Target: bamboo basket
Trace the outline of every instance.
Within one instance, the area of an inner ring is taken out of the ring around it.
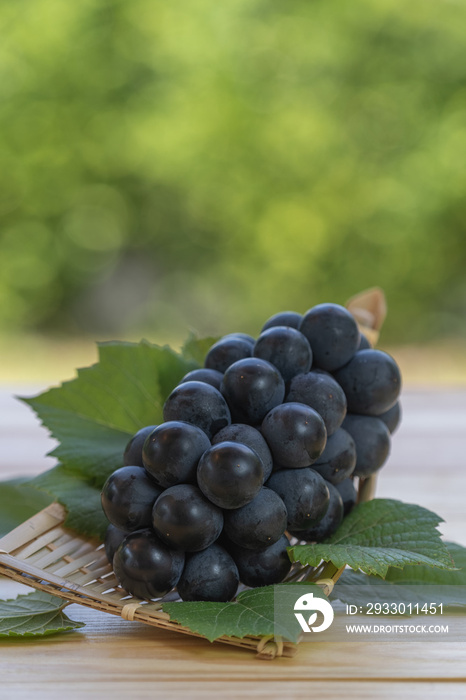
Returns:
[[[83,536],[65,527],[66,509],[58,503],[54,503],[20,525],[0,540],[0,574],[21,583],[57,596],[70,603],[76,603],[118,616],[130,621],[134,620],[157,627],[199,637],[203,636],[172,620],[162,610],[162,601],[145,601],[130,595],[120,586],[106,557],[104,546],[99,540]],[[352,298],[347,305],[357,320],[362,332],[374,343],[385,314],[385,299],[380,289],[374,289]],[[254,651],[259,658],[270,659],[281,656],[290,657],[297,653],[297,645],[279,638],[251,636],[240,637],[222,636],[215,641]],[[328,596],[345,567],[338,569],[324,562],[320,566],[302,573],[297,564],[292,567],[288,580],[302,580],[311,578]],[[358,502],[370,500],[375,494],[376,474],[366,479],[359,479]]]

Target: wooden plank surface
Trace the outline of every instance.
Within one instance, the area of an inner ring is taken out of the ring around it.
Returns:
[[[316,694],[321,698],[347,697],[466,698],[466,645],[462,642],[423,642],[383,643],[355,642],[303,644],[295,658],[262,661],[243,651],[125,621],[72,604],[67,610],[71,618],[87,623],[84,629],[60,636],[28,641],[4,640],[0,641],[0,698],[107,698],[119,699],[155,697],[178,698],[194,697],[307,698]],[[376,495],[397,498],[429,507],[446,520],[441,529],[447,538],[466,545],[466,511],[464,504],[466,489],[466,391],[407,391],[403,395],[404,418],[402,426],[394,438],[391,458],[380,474]],[[53,445],[30,411],[12,398],[13,393],[30,395],[41,387],[6,387],[0,393],[0,478],[38,473],[52,465],[53,461],[43,456]],[[0,584],[0,597],[8,597],[17,591],[16,584],[3,580]]]

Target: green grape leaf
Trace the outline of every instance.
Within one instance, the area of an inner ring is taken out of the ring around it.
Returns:
[[[83,627],[84,623],[73,621],[63,613],[63,608],[67,605],[65,601],[41,591],[35,591],[25,595],[21,595],[14,599],[6,600],[0,600],[0,637],[32,637],[50,635]]]
[[[458,544],[449,542],[444,542],[445,546],[451,557],[455,565],[455,569],[440,569],[422,565],[414,566],[405,566],[402,570],[395,568],[390,568],[385,578],[387,582],[412,585],[413,584],[429,585],[442,584],[454,586],[466,586],[466,548]]]
[[[202,367],[207,353],[210,348],[219,338],[217,337],[208,337],[199,339],[195,334],[191,333],[184,344],[181,351],[182,355],[187,361],[191,361]]]
[[[163,404],[167,396],[184,374],[197,366],[194,362],[183,358],[168,347],[160,347],[141,340],[141,343],[113,342],[99,344],[99,362],[88,368],[78,369],[78,377],[35,397],[21,399],[31,406],[53,437],[59,441],[59,446],[51,452],[61,463],[81,474],[88,480],[93,479],[97,486],[101,487],[110,473],[122,465],[122,455],[129,438],[143,426],[161,423]]]
[[[296,545],[288,549],[291,561],[307,565],[316,566],[323,560],[330,562],[339,568],[346,564],[355,570],[384,577],[390,567],[402,568],[409,564],[419,564],[448,569],[454,567],[451,557],[440,538],[440,534],[436,527],[442,520],[439,516],[422,507],[390,499],[376,499],[357,505],[344,520],[338,530],[324,542],[316,544]]]
[[[33,515],[47,506],[51,503],[53,499],[28,485],[28,478],[24,477],[0,482],[0,536],[2,536],[16,527]]]
[[[396,568],[389,568],[385,579],[350,570],[344,571],[333,591],[331,598],[339,600],[346,604],[366,605],[368,603],[390,603],[396,601],[407,603],[419,604],[442,603],[446,606],[466,608],[466,548],[454,543],[446,542],[446,548],[454,560],[457,570],[446,570],[423,565],[409,565],[400,570]]]
[[[90,367],[79,369],[76,377],[35,397],[21,399],[32,408],[59,444],[50,454],[59,460],[59,465],[30,481],[30,485],[50,494],[68,510],[67,526],[81,533],[102,538],[108,524],[101,509],[100,492],[108,476],[123,463],[123,453],[129,438],[142,427],[163,421],[163,404],[168,395],[186,373],[200,366],[193,356],[199,356],[211,343],[211,339],[203,340],[191,336],[185,346],[184,355],[175,352],[167,346],[159,347],[144,340],[138,343],[112,342],[99,344],[99,361]],[[37,496],[38,503],[43,503],[43,496]]]
[[[321,589],[313,583],[285,583],[272,586],[259,587],[241,592],[233,602],[177,602],[163,603],[162,608],[174,620],[193,631],[205,636],[211,642],[224,635],[242,638],[249,635],[260,636],[279,636],[296,643],[301,633],[301,629],[293,614],[294,604],[300,593],[300,586],[304,592],[312,591],[315,597],[326,598]]]
[[[30,482],[35,487],[52,495],[54,499],[66,507],[67,513],[66,526],[78,532],[90,536],[94,536],[103,541],[108,523],[101,506],[101,490],[92,483],[82,477],[80,473],[61,464],[38,476]]]

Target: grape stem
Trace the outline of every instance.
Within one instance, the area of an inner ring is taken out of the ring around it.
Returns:
[[[331,563],[323,562],[317,567],[308,566],[300,567],[286,578],[287,582],[307,581],[318,584],[322,581],[324,588],[329,585],[327,584],[332,580],[331,589],[345,569],[345,566],[339,568]]]
[[[377,474],[372,474],[371,476],[364,478],[359,478],[359,484],[357,502],[360,503],[368,501],[373,499],[375,494],[377,478]]]
[[[344,564],[342,567],[337,567],[330,562],[323,562],[320,566],[315,569],[312,575],[308,580],[315,583],[321,587],[327,596],[331,593],[335,584],[342,574],[346,567]]]

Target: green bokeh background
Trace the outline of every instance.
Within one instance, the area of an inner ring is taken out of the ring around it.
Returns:
[[[256,333],[270,314],[289,308],[303,312],[317,302],[343,300],[368,286],[383,286],[390,308],[383,339],[393,344],[466,336],[466,3],[449,0],[333,0],[199,0],[162,2],[158,0],[5,0],[0,5],[0,329],[4,334],[35,333],[71,336],[171,338],[184,336],[188,326],[208,335],[238,330]]]

